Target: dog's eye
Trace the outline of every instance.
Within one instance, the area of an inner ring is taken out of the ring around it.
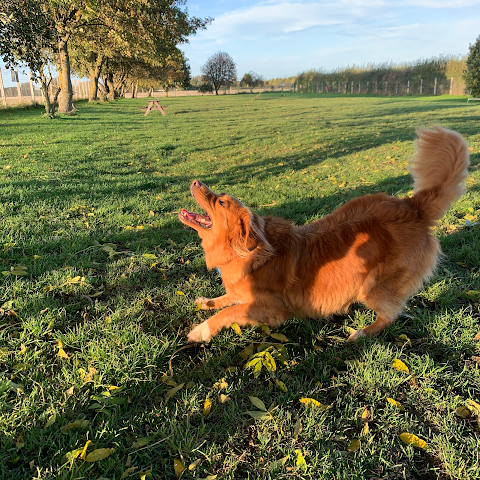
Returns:
[[[222,206],[226,205],[225,204],[223,200],[218,200],[219,204]]]

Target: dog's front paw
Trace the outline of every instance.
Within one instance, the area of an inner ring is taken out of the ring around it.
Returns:
[[[355,331],[348,337],[347,342],[353,342],[357,341],[361,338],[366,336],[364,329],[360,329],[362,330]]]
[[[195,303],[197,306],[200,305],[200,309],[203,310],[209,310],[214,307],[208,304],[213,302],[212,301],[212,300],[208,298],[204,297],[199,297],[195,299]]]
[[[196,326],[188,335],[187,338],[189,342],[194,343],[192,342],[199,343],[204,342],[208,343],[211,339],[211,335],[209,326],[207,321],[206,321]]]

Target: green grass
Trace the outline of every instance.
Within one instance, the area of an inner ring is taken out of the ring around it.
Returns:
[[[181,478],[254,479],[476,479],[480,477],[479,418],[459,419],[454,410],[472,400],[480,402],[480,343],[473,338],[479,332],[480,268],[480,173],[479,106],[466,104],[464,97],[413,98],[347,97],[333,95],[264,94],[170,99],[167,118],[154,111],[145,118],[139,108],[144,100],[128,100],[96,105],[78,102],[79,114],[46,120],[38,109],[0,111],[0,270],[12,274],[0,276],[0,479],[141,478],[147,469],[155,479],[175,479],[174,460],[199,464]],[[445,255],[435,277],[408,305],[396,323],[377,338],[346,345],[347,330],[372,322],[372,312],[357,305],[348,315],[325,320],[291,319],[279,329],[287,338],[288,364],[255,377],[239,354],[253,342],[256,349],[269,340],[260,328],[222,332],[208,345],[181,349],[191,326],[212,314],[195,311],[194,298],[222,293],[221,279],[216,272],[207,272],[197,235],[176,220],[180,208],[195,209],[188,185],[197,177],[217,192],[228,191],[260,214],[284,216],[300,224],[316,220],[357,195],[381,191],[400,196],[409,194],[413,185],[406,169],[416,126],[438,123],[463,133],[471,145],[472,163],[468,193],[454,205],[436,229]],[[90,440],[87,453],[99,448],[116,448],[106,459],[94,462],[64,459],[67,453],[84,446]],[[248,398],[254,396],[277,407],[268,421],[255,420],[245,412],[258,410]],[[403,444],[398,435],[411,432],[429,443],[426,451]],[[330,409],[307,409],[298,400],[312,397]],[[409,375],[391,367],[393,359],[400,358],[410,369]],[[89,420],[87,428],[60,429],[74,420]],[[307,467],[296,466],[296,450],[302,451]],[[360,439],[360,450],[348,452],[351,439]],[[202,414],[206,398],[213,400],[210,415]],[[387,403],[387,396],[402,403],[404,412]],[[168,391],[183,382],[184,386],[168,399]],[[271,383],[276,379],[285,383],[286,392]],[[58,356],[60,340],[68,359]],[[222,404],[218,395],[229,395],[230,401]]]

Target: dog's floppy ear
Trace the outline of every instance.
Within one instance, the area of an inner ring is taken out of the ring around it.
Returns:
[[[257,268],[267,261],[274,253],[274,249],[266,238],[264,233],[265,223],[262,218],[246,209],[246,211],[240,216],[237,219],[236,231],[233,239],[232,246],[237,254],[242,258],[252,258],[252,269]]]

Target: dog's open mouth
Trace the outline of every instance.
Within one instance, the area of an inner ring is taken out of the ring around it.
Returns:
[[[181,214],[182,218],[188,222],[193,223],[202,227],[202,228],[209,229],[212,227],[212,221],[209,215],[205,211],[205,215],[197,214],[199,213],[190,212],[185,209],[182,209]]]

